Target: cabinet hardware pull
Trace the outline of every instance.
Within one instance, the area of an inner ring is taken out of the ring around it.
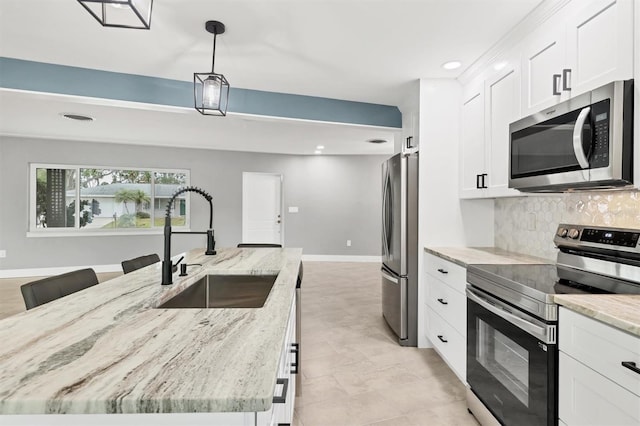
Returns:
[[[413,137],[414,136],[410,136],[406,138],[406,149],[410,149],[415,147],[412,145]]]
[[[570,81],[572,69],[563,69],[562,77],[563,83],[563,91],[571,91]]]
[[[481,176],[481,174],[477,174],[476,177],[476,188],[478,189],[482,189],[480,182],[482,174]]]
[[[437,299],[437,301],[444,305],[448,305],[448,302],[443,300],[444,299],[441,298]]]
[[[635,362],[627,361],[625,362],[621,362],[621,365],[624,367],[629,369],[634,372],[638,374],[640,374],[640,368],[637,367]]]
[[[553,95],[561,95],[561,94],[558,88],[559,83],[562,76],[560,75],[562,74],[554,74],[553,77]]]
[[[291,364],[291,368],[290,373],[293,374],[299,374],[299,344],[297,343],[292,343],[290,353],[296,354],[295,355],[295,361]]]
[[[289,378],[277,378],[276,385],[283,385],[283,390],[281,395],[279,396],[274,396],[272,402],[275,404],[285,404],[286,400],[289,382]]]
[[[448,274],[448,271],[445,270],[441,268],[437,269],[437,271],[443,274]]]
[[[437,335],[438,338],[441,342],[446,343],[449,341],[442,336],[444,335]]]
[[[483,189],[487,189],[488,187],[486,185],[485,179],[488,175],[489,174],[485,173],[481,175],[482,177],[482,183],[481,188]]]

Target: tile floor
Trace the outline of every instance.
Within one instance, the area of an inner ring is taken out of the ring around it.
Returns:
[[[478,425],[468,412],[464,398],[464,386],[450,370],[436,352],[431,349],[403,348],[396,343],[381,314],[379,263],[331,263],[305,262],[303,283],[301,367],[302,373],[302,396],[296,399],[295,424],[299,426],[355,425],[398,426]]]

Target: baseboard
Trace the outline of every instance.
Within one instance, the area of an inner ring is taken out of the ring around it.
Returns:
[[[65,273],[87,268],[92,268],[97,273],[118,272],[122,272],[122,266],[119,264],[112,264],[110,265],[99,265],[58,267],[40,268],[16,269],[4,270],[0,270],[0,279],[5,278],[41,277],[46,277]]]
[[[303,261],[333,262],[370,262],[372,263],[377,262],[381,262],[381,256],[369,256],[347,255],[303,255],[302,258]]]

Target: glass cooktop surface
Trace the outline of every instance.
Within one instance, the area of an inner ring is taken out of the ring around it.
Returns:
[[[482,274],[486,278],[512,288],[522,286],[526,287],[531,291],[535,291],[546,295],[563,294],[589,294],[603,291],[586,286],[580,284],[559,279],[556,264],[508,264],[504,265],[488,264],[482,264],[480,265],[469,265],[469,269],[474,269]]]

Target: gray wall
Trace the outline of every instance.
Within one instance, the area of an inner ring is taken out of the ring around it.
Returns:
[[[159,235],[147,236],[123,236],[27,238],[29,207],[29,162],[40,163],[187,169],[191,170],[191,184],[202,187],[214,197],[214,227],[218,247],[232,247],[241,241],[242,172],[258,172],[281,173],[284,177],[284,218],[285,246],[302,247],[307,255],[380,255],[380,214],[381,206],[380,167],[385,158],[381,156],[301,156],[141,146],[5,137],[0,137],[0,219],[0,249],[7,250],[7,257],[0,260],[0,269],[14,269],[43,267],[115,264],[125,259],[152,252],[162,255],[163,237]],[[208,203],[194,194],[191,204],[191,230],[204,230],[208,222]],[[194,247],[205,246],[204,236],[177,235],[172,238],[173,255]],[[286,206],[299,206],[299,213],[289,214]],[[352,247],[346,247],[346,239],[352,239]]]

